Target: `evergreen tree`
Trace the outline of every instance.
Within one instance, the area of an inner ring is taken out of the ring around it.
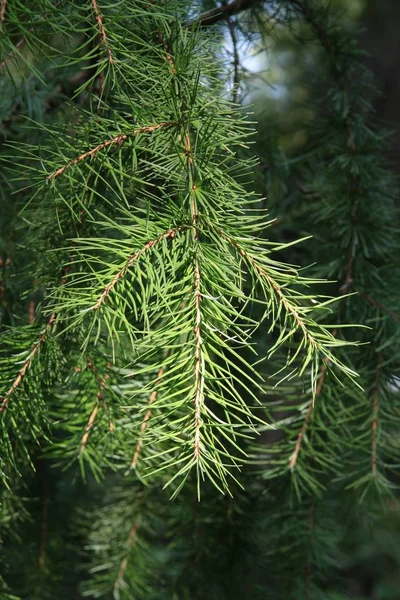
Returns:
[[[382,561],[400,561],[393,530],[396,526],[399,405],[398,219],[395,181],[386,164],[389,135],[376,126],[371,105],[376,93],[353,29],[330,3],[305,0],[206,2],[127,0],[3,0],[0,4],[1,166],[0,245],[0,350],[1,598],[223,599],[227,598],[340,599],[352,597],[353,569],[368,568],[368,557],[359,557],[360,546],[367,543]],[[284,39],[303,51],[299,65],[310,89],[306,100],[288,106],[303,117],[304,143],[281,148],[282,130],[277,122],[259,130],[245,106],[246,73],[241,63],[240,44],[248,42],[263,50],[270,39]],[[371,577],[378,598],[395,597],[386,579]],[[233,60],[225,61],[227,38]],[[354,597],[369,598],[367,588]]]

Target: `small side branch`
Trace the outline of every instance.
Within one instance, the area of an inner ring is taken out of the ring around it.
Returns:
[[[308,408],[301,428],[298,434],[294,451],[290,457],[289,462],[289,467],[292,471],[296,466],[301,449],[303,440],[308,428],[310,419],[315,405],[315,401],[317,397],[321,392],[325,380],[328,364],[327,358],[325,359],[318,379],[314,397],[310,400]]]
[[[149,407],[141,424],[139,435],[134,455],[131,464],[131,470],[136,468],[139,456],[143,443],[143,436],[145,431],[147,427],[148,422],[151,416],[151,406],[156,399],[159,392],[155,389],[151,394],[149,400]],[[156,383],[160,380],[164,373],[164,367],[161,367],[158,373]]]
[[[45,341],[48,331],[50,331],[54,324],[56,315],[53,312],[46,326],[41,332],[38,340],[34,343],[28,356],[24,362],[16,378],[0,402],[0,413],[6,409],[10,398],[17,388],[21,385],[33,362],[41,347]]]
[[[196,257],[194,268],[194,286],[195,308],[195,326],[194,330],[195,346],[195,374],[194,372],[195,386],[194,402],[195,408],[195,426],[194,453],[195,459],[198,460],[201,452],[201,433],[202,419],[201,415],[204,398],[204,359],[201,346],[202,345],[201,330],[201,277],[198,259]]]
[[[117,578],[114,585],[114,592],[118,592],[122,584],[124,578],[128,563],[129,557],[129,552],[131,548],[135,541],[139,527],[138,521],[136,521],[130,531],[125,545],[127,549],[126,555],[121,562],[118,572]]]
[[[275,294],[280,300],[286,311],[288,313],[293,317],[298,326],[302,331],[304,336],[313,347],[316,352],[318,349],[318,343],[310,333],[295,307],[291,305],[282,290],[281,286],[275,282],[275,281],[268,273],[265,268],[261,266],[253,256],[244,250],[244,248],[224,232],[224,231],[217,227],[217,230],[223,238],[231,244],[245,260],[250,263],[255,270],[265,279],[273,290]]]
[[[96,397],[96,403],[93,409],[91,414],[83,436],[81,441],[79,453],[80,455],[84,451],[87,444],[90,433],[94,425],[94,423],[98,413],[100,403],[103,398],[103,391],[107,384],[110,374],[106,372],[99,384],[99,388]],[[107,364],[107,370],[111,367],[110,363]]]
[[[100,12],[98,4],[96,0],[91,0],[93,8],[95,13],[96,19],[103,44],[107,53],[109,65],[113,63],[113,59],[106,32],[103,22],[102,16]]]
[[[123,278],[130,267],[147,251],[163,240],[170,238],[174,238],[177,233],[182,230],[182,226],[177,228],[172,229],[160,235],[159,237],[148,242],[139,250],[137,252],[130,256],[125,266],[121,269],[110,283],[106,287],[101,294],[93,307],[93,310],[98,310],[119,281]]]
[[[88,151],[80,155],[68,163],[52,173],[46,179],[51,180],[58,176],[63,174],[66,170],[84,160],[95,155],[100,151],[109,146],[115,145],[119,145],[131,136],[138,135],[142,133],[151,133],[159,129],[173,126],[177,124],[173,122],[164,122],[152,125],[140,127],[126,134],[121,134],[111,139],[105,141]]]

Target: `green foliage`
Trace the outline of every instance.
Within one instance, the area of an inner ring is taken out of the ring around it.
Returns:
[[[370,124],[373,88],[353,37],[324,4],[297,0],[276,3],[275,15],[267,3],[254,2],[250,26],[237,6],[211,27],[201,11],[214,7],[183,2],[40,1],[7,0],[1,31],[0,84],[8,98],[1,105],[2,164],[1,261],[0,437],[4,540],[6,590],[25,598],[71,597],[79,587],[84,596],[99,598],[321,598],[347,598],[347,531],[357,502],[364,502],[365,522],[381,516],[378,508],[397,488],[399,410],[397,406],[399,360],[397,298],[398,215],[394,206],[395,186],[383,159],[388,137]],[[221,61],[224,21],[234,46],[234,100],[238,94],[237,36],[247,37],[250,28],[268,22],[268,33],[290,33],[297,44],[312,38],[308,59],[318,74],[304,110],[310,115],[305,146],[287,161],[279,144],[279,127],[271,128],[272,149],[249,125],[247,112],[226,96],[229,77]],[[249,156],[251,141],[267,165],[267,200],[254,190],[258,162]],[[15,541],[9,523],[30,523]],[[283,215],[284,225],[268,219],[266,203],[271,214]],[[25,565],[15,556],[19,546],[26,546]],[[349,523],[340,522],[343,507],[349,507]],[[357,522],[361,539],[367,527]]]

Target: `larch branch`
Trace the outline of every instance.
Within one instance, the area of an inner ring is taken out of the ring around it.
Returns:
[[[316,398],[320,393],[322,389],[327,371],[328,362],[326,358],[320,372],[314,397],[310,400],[308,408],[301,428],[298,434],[294,451],[289,459],[289,467],[292,471],[296,466],[301,449],[303,440],[308,428],[309,423],[314,407]]]
[[[202,416],[201,416],[204,400],[204,356],[202,350],[202,344],[201,327],[202,319],[201,304],[202,300],[201,293],[201,271],[198,257],[196,252],[194,259],[193,282],[194,304],[195,313],[194,336],[195,351],[194,362],[194,402],[195,414],[194,425],[195,429],[194,444],[194,456],[196,461],[199,460],[201,452],[201,438]],[[191,146],[189,130],[187,129],[184,137],[185,149],[185,153],[191,188],[191,214],[193,230],[193,238],[194,242],[198,242],[198,223],[199,215],[196,198],[196,190],[197,188],[194,177],[194,164],[191,150]]]
[[[195,411],[195,426],[194,455],[197,461],[201,451],[201,433],[202,419],[201,415],[204,399],[204,359],[201,346],[202,345],[201,330],[201,278],[199,262],[196,256],[194,268],[194,287],[195,309],[195,326],[194,330],[195,346],[195,370],[194,374],[195,384],[195,395],[194,399]]]
[[[268,283],[282,303],[287,313],[288,313],[293,317],[296,322],[298,327],[302,330],[303,334],[308,340],[315,350],[318,350],[319,344],[309,332],[303,320],[296,310],[296,308],[290,304],[282,290],[281,286],[275,282],[275,281],[268,273],[265,268],[261,266],[253,256],[244,250],[242,246],[217,226],[217,230],[223,238],[227,241],[238,251],[240,255],[250,263],[256,271],[266,279]]]
[[[120,134],[111,139],[105,141],[88,151],[80,155],[55,171],[46,178],[50,180],[58,176],[63,174],[66,170],[84,160],[95,155],[103,149],[113,145],[119,145],[131,136],[138,135],[142,133],[151,133],[159,129],[173,126],[177,124],[173,122],[164,122],[135,129],[128,133],[124,134]]]
[[[151,406],[156,399],[159,391],[155,389],[151,394],[149,400],[149,407],[141,424],[138,440],[136,446],[135,452],[131,464],[131,468],[134,469],[136,468],[139,456],[143,443],[143,436],[145,431],[147,427],[148,422],[151,416]],[[164,373],[164,367],[161,367],[158,373],[155,385],[157,385],[157,382],[160,380]]]
[[[79,453],[82,454],[87,444],[90,433],[94,425],[94,423],[98,413],[100,403],[103,397],[103,391],[105,387],[110,376],[110,375],[107,371],[103,377],[100,383],[98,391],[96,397],[96,403],[91,413],[83,436],[81,441]],[[110,363],[108,363],[106,368],[110,368]]]
[[[165,239],[174,238],[177,233],[182,230],[182,227],[178,227],[165,232],[158,237],[146,243],[142,248],[132,255],[129,258],[124,266],[117,274],[111,282],[106,286],[93,307],[93,310],[98,310],[119,281],[123,278],[130,267],[147,251]]]
[[[3,398],[0,403],[0,413],[6,409],[10,398],[15,391],[22,383],[41,347],[45,341],[48,332],[54,325],[56,315],[53,313],[44,329],[41,332],[38,340],[33,345],[17,376]]]

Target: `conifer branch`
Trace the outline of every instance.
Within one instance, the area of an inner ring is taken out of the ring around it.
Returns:
[[[114,585],[114,594],[118,593],[123,581],[128,564],[129,558],[129,552],[135,541],[139,527],[138,521],[136,521],[132,527],[129,533],[127,540],[125,544],[126,548],[126,554],[120,564],[118,572],[117,578]]]
[[[289,467],[292,472],[297,463],[301,449],[303,440],[308,428],[310,419],[314,408],[316,399],[321,392],[325,379],[328,363],[328,361],[325,357],[324,361],[317,384],[314,397],[310,400],[306,414],[301,428],[298,434],[294,451],[289,459]]]
[[[146,252],[165,239],[173,239],[177,233],[181,231],[183,228],[182,226],[166,231],[158,237],[146,243],[142,248],[132,255],[129,258],[125,266],[121,269],[110,283],[106,286],[93,307],[93,310],[98,310],[119,281],[123,278],[130,267]]]
[[[103,398],[103,392],[109,378],[110,374],[106,372],[101,381],[99,387],[96,397],[96,403],[93,409],[91,414],[83,436],[81,441],[79,453],[80,455],[84,451],[87,444],[90,433],[94,425],[94,423],[98,413],[100,403]],[[107,363],[107,369],[111,368],[111,363]]]
[[[378,426],[379,406],[379,388],[381,372],[380,370],[381,366],[382,358],[380,354],[378,354],[377,361],[377,368],[374,386],[372,391],[373,415],[371,427],[372,427],[371,440],[371,467],[372,477],[376,479],[377,473],[377,430]]]
[[[201,300],[201,271],[197,251],[195,251],[193,278],[194,293],[195,313],[194,339],[195,343],[194,372],[194,403],[195,411],[194,428],[195,432],[194,437],[194,457],[196,462],[199,462],[201,451],[201,435],[202,419],[201,415],[204,401],[204,356],[202,350],[201,323],[202,323]],[[187,130],[184,137],[185,143],[185,154],[187,158],[190,184],[192,197],[191,208],[191,213],[193,229],[193,239],[196,244],[198,241],[198,227],[197,229],[199,215],[195,195],[197,187],[194,180],[193,163],[193,158],[191,154],[190,132]]]
[[[325,51],[330,61],[333,79],[338,89],[342,92],[348,92],[345,80],[346,70],[339,67],[336,58],[336,49],[325,30],[316,17],[315,12],[309,5],[308,0],[292,0],[293,4],[298,7],[306,20],[313,29],[317,37]],[[350,199],[351,203],[350,212],[350,219],[353,226],[356,224],[357,214],[357,194],[359,190],[360,178],[359,173],[354,173],[351,169],[349,178],[350,184]],[[347,265],[345,273],[344,282],[340,290],[342,295],[346,295],[352,287],[353,281],[353,273],[355,257],[354,244],[351,245],[348,255]],[[344,116],[344,124],[347,129],[348,137],[348,146],[354,158],[357,153],[357,147],[355,141],[354,127],[351,121],[352,111]]]
[[[103,19],[98,5],[97,0],[91,0],[93,6],[101,37],[104,46],[107,53],[108,61],[110,65],[113,63],[113,59],[106,32],[103,22]]]
[[[195,326],[194,330],[195,344],[195,371],[194,375],[195,383],[195,395],[194,399],[195,411],[195,426],[194,449],[194,454],[196,461],[199,459],[201,451],[201,431],[202,421],[201,414],[204,401],[204,358],[201,346],[202,345],[201,330],[201,278],[199,262],[196,256],[194,268],[194,286],[195,308]]]
[[[156,388],[151,394],[149,400],[149,407],[145,414],[144,418],[141,424],[138,438],[136,446],[135,451],[131,464],[131,468],[134,469],[136,468],[139,456],[143,443],[143,436],[147,427],[148,422],[151,416],[151,406],[156,399],[158,394],[158,390]],[[155,384],[160,380],[164,373],[164,367],[161,367],[158,373],[157,378]]]
[[[175,63],[172,57],[168,46],[162,33],[160,32],[158,33],[159,41],[164,49],[167,61],[171,67],[171,71],[173,75],[176,75],[177,71],[176,70]]]
[[[151,133],[162,128],[171,127],[177,124],[173,122],[164,122],[153,125],[140,127],[126,134],[120,134],[109,140],[105,141],[88,151],[80,155],[65,165],[61,167],[49,175],[46,179],[50,180],[62,174],[71,167],[88,158],[93,156],[105,148],[112,145],[119,145],[130,137],[136,135],[143,133]]]
[[[56,315],[53,312],[47,324],[40,334],[39,338],[33,345],[16,378],[7,392],[0,402],[0,413],[6,409],[10,398],[17,388],[21,385],[42,345],[44,344],[47,334],[52,328],[54,324]]]
[[[319,344],[309,331],[306,325],[294,306],[290,303],[282,290],[281,286],[270,276],[264,267],[259,264],[255,257],[249,253],[237,242],[218,227],[216,227],[221,236],[232,245],[247,262],[251,264],[254,269],[266,280],[286,310],[294,319],[298,327],[302,331],[304,336],[317,351],[319,347]]]

